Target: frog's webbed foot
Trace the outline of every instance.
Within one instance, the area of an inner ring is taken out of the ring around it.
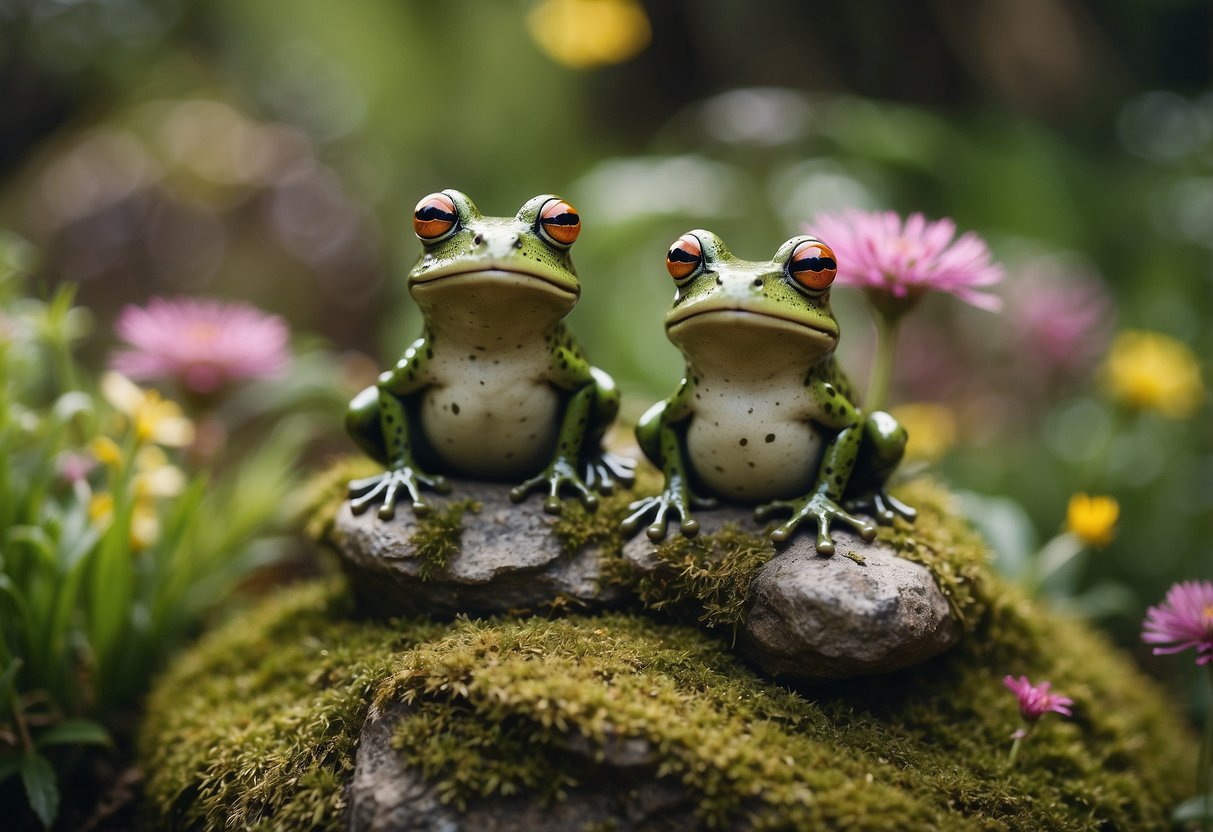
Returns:
[[[677,514],[680,519],[679,530],[685,537],[693,537],[699,533],[700,525],[691,513],[692,509],[709,509],[717,506],[717,500],[710,498],[702,498],[675,488],[667,488],[659,495],[642,498],[631,503],[628,509],[633,512],[620,524],[624,535],[628,537],[634,535],[649,516],[653,516],[653,521],[646,530],[647,537],[655,542],[665,538],[671,513]]]
[[[815,494],[807,498],[791,501],[779,500],[757,507],[754,513],[755,522],[763,522],[773,515],[791,511],[791,518],[773,530],[770,535],[771,541],[777,546],[787,543],[801,524],[807,520],[815,521],[817,528],[816,550],[821,555],[832,555],[836,547],[829,532],[833,524],[840,521],[852,527],[866,541],[872,540],[876,533],[876,526],[843,510],[833,499],[821,494]]]
[[[846,501],[845,506],[848,511],[865,514],[875,518],[880,525],[892,525],[897,515],[912,523],[916,518],[918,511],[893,497],[883,488],[876,488],[854,499]]]
[[[630,458],[606,452],[602,452],[586,461],[585,466],[584,482],[588,487],[606,495],[614,493],[616,487],[630,488],[634,483],[636,462]]]
[[[350,482],[348,487],[352,513],[360,515],[373,505],[379,503],[378,516],[382,519],[390,519],[394,516],[396,506],[405,492],[409,496],[414,514],[421,515],[428,513],[430,506],[421,495],[421,487],[426,487],[438,493],[448,493],[451,487],[445,477],[426,474],[408,465],[403,465],[374,476]]]
[[[588,511],[596,511],[599,501],[587,483],[578,473],[574,463],[558,457],[541,473],[526,480],[510,490],[509,495],[512,502],[521,503],[531,492],[543,489],[548,493],[543,506],[545,513],[560,515],[562,510],[561,490],[572,489],[580,499]]]

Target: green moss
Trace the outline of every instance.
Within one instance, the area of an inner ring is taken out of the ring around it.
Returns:
[[[724,825],[745,817],[754,828],[1014,829],[1165,828],[1167,809],[1185,789],[1190,750],[1161,697],[1101,640],[1079,626],[1031,612],[1022,600],[1006,595],[980,635],[944,659],[896,677],[817,688],[803,695],[757,680],[717,643],[691,629],[620,615],[555,621],[463,622],[438,642],[413,649],[380,698],[400,697],[416,706],[398,725],[396,744],[407,763],[419,767],[456,804],[487,795],[529,792],[551,798],[576,787],[579,778],[593,775],[562,739],[572,731],[600,744],[609,733],[647,739],[658,751],[660,773],[687,786],[706,825]],[[1079,701],[1073,721],[1050,720],[1033,736],[1016,770],[1005,768],[1010,733],[1017,725],[1015,701],[999,680],[1008,671],[1048,677]]]
[[[430,623],[377,624],[352,620],[347,596],[330,585],[313,585],[289,591],[203,640],[161,679],[148,702],[148,715],[142,729],[140,757],[148,778],[145,790],[148,828],[275,828],[280,829],[339,828],[344,804],[344,785],[352,773],[354,749],[372,692],[393,670],[399,652],[441,631]]]
[[[904,558],[922,564],[931,572],[955,614],[966,630],[974,630],[986,612],[982,581],[987,572],[988,551],[980,535],[963,519],[952,495],[936,481],[927,477],[919,477],[893,489],[895,495],[918,510],[918,517],[913,524],[898,518],[894,525],[878,527],[877,539],[890,545]]]
[[[613,582],[629,586],[649,609],[695,614],[707,627],[734,626],[744,617],[754,573],[776,554],[766,535],[745,532],[733,525],[692,539],[673,534],[653,550],[664,568],[641,577],[623,560],[608,562],[607,575]],[[964,628],[971,631],[985,612],[979,585],[985,570],[986,549],[980,537],[959,517],[949,492],[930,479],[918,478],[894,489],[899,497],[919,510],[919,518],[913,525],[899,519],[893,527],[879,527],[878,539],[890,545],[903,557],[928,567]],[[863,557],[840,547],[837,555],[863,563]]]
[[[450,502],[444,507],[415,517],[416,528],[410,540],[420,561],[419,575],[422,580],[427,580],[434,571],[445,567],[450,557],[460,552],[463,516],[468,510],[477,513],[481,510],[481,503],[469,498]]]
[[[299,517],[306,536],[313,541],[321,542],[327,539],[340,507],[348,497],[348,486],[350,481],[375,475],[383,470],[381,465],[364,456],[350,456],[337,459],[320,473],[313,477],[298,495],[296,501],[298,506],[295,516]]]
[[[677,612],[688,609],[698,614],[699,621],[710,628],[722,625],[735,626],[741,621],[747,604],[754,573],[775,555],[772,544],[764,538],[741,531],[737,526],[729,524],[716,533],[687,538],[681,535],[672,535],[655,548],[655,554],[665,567],[636,579],[633,589],[649,609]]]
[[[210,637],[178,663],[156,688],[142,740],[150,827],[339,828],[354,744],[370,698],[402,697],[413,704],[396,733],[400,753],[458,803],[488,795],[526,793],[555,801],[596,775],[594,764],[570,753],[565,738],[575,732],[598,744],[609,734],[646,738],[657,751],[656,775],[685,784],[705,825],[743,819],[755,828],[954,829],[1165,829],[1168,810],[1187,790],[1194,752],[1166,698],[1106,642],[1083,625],[1045,612],[991,576],[974,583],[974,606],[984,611],[960,647],[910,672],[795,691],[757,679],[718,641],[692,628],[625,614],[541,619],[379,624],[350,620],[345,600],[331,586],[295,589]],[[1017,717],[1014,697],[1000,683],[1006,672],[1048,679],[1077,701],[1073,720],[1046,717],[1011,771],[1004,764]]]
[[[629,512],[627,506],[640,495],[658,493],[662,484],[661,475],[649,466],[638,469],[635,488],[618,490],[613,494],[601,498],[597,511],[589,512],[579,500],[565,500],[561,514],[552,525],[552,530],[560,541],[563,553],[572,555],[589,545],[596,545],[607,558],[615,558],[621,553],[624,541],[619,527]]]

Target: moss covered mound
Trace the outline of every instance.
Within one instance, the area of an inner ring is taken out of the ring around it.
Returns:
[[[148,773],[147,822],[153,828],[339,828],[360,727],[372,700],[403,699],[411,703],[396,732],[401,754],[456,803],[518,792],[556,801],[595,774],[570,760],[566,738],[573,731],[595,744],[611,734],[646,738],[658,751],[660,776],[683,782],[705,826],[731,823],[758,828],[951,829],[1165,829],[1169,808],[1186,793],[1194,752],[1168,701],[1103,639],[1082,625],[1046,613],[989,577],[979,583],[982,614],[961,646],[921,667],[890,676],[795,691],[761,680],[735,661],[725,642],[690,627],[630,614],[545,619],[377,623],[354,619],[341,584],[312,585],[288,591],[207,638],[173,667],[155,689],[142,738],[142,764]],[[1077,702],[1073,720],[1046,717],[1011,771],[1004,764],[1017,717],[1014,697],[1000,683],[1006,672],[1048,679]]]

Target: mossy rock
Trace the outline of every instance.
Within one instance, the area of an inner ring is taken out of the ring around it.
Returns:
[[[141,763],[148,776],[144,819],[150,828],[341,829],[346,824],[347,792],[361,730],[371,705],[401,713],[393,729],[400,760],[458,815],[511,799],[553,806],[606,783],[612,746],[635,739],[652,751],[650,777],[683,793],[694,827],[786,829],[1167,829],[1169,809],[1187,793],[1195,754],[1171,700],[1089,627],[1045,611],[975,565],[981,580],[966,583],[969,635],[957,648],[925,664],[888,676],[821,685],[801,692],[761,680],[736,660],[724,639],[641,613],[435,623],[421,620],[371,621],[356,619],[344,584],[316,584],[288,590],[206,638],[168,671],[151,696],[141,740]],[[1073,719],[1046,717],[1009,770],[1005,761],[1017,717],[1015,699],[1000,682],[1007,672],[1045,679],[1076,700]]]

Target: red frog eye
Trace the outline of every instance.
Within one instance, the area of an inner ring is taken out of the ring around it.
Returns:
[[[674,242],[668,252],[666,262],[667,272],[676,280],[680,280],[690,275],[699,267],[703,259],[702,248],[698,239],[693,234],[684,234]]]
[[[579,214],[573,206],[564,200],[554,199],[548,201],[543,208],[539,217],[540,229],[555,243],[562,246],[570,246],[577,240],[581,230],[581,222]]]
[[[801,286],[812,291],[823,291],[831,286],[837,276],[837,259],[832,249],[821,241],[811,240],[800,243],[794,250],[788,264],[788,271],[792,278]]]
[[[444,193],[434,193],[424,198],[417,204],[414,214],[414,229],[417,236],[424,241],[436,240],[451,231],[458,222],[457,210],[451,198]]]

